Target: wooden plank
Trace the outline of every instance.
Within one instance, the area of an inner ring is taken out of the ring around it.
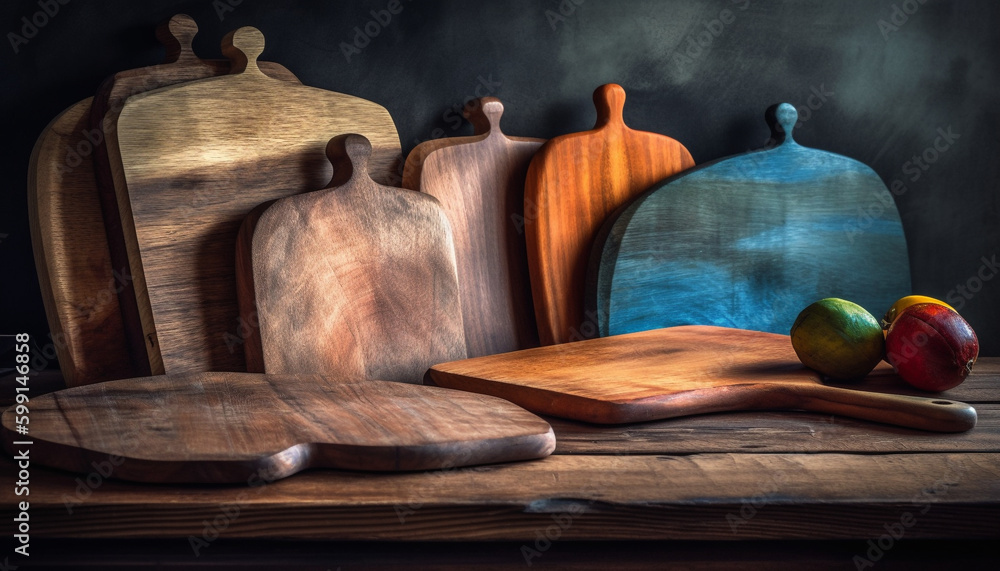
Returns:
[[[239,321],[235,276],[236,236],[243,218],[260,203],[324,187],[331,179],[331,167],[324,154],[327,142],[337,134],[358,133],[367,136],[374,146],[371,173],[380,183],[398,178],[399,138],[392,120],[384,106],[359,98],[269,78],[257,67],[257,58],[264,49],[264,37],[255,28],[242,28],[226,36],[223,48],[233,63],[233,73],[166,87],[130,97],[119,113],[110,113],[117,127],[108,133],[109,154],[118,149],[120,157],[110,156],[120,217],[136,294],[140,323],[125,324],[130,335],[140,335],[146,342],[152,374],[215,371],[246,371],[242,335],[248,325]]]
[[[562,419],[548,418],[557,435],[556,454],[684,454],[707,453],[807,453],[844,452],[866,454],[884,454],[930,452],[987,452],[1000,450],[1000,404],[977,404],[978,421],[975,428],[967,432],[944,434],[868,422],[840,416],[787,412],[720,413],[626,425],[602,426]]]
[[[818,373],[801,365],[787,335],[709,326],[678,326],[444,363],[432,367],[428,376],[437,385],[499,396],[540,414],[605,424],[647,421],[697,414],[743,410],[801,410],[830,413],[925,430],[959,432],[971,429],[976,423],[976,411],[967,404],[937,395],[915,397],[828,386],[821,381]]]
[[[361,135],[342,135],[330,140],[327,151],[338,175],[329,188],[279,200],[250,214],[240,229],[235,253],[237,291],[243,321],[252,325],[245,347],[248,369],[256,373],[317,373],[342,377],[420,383],[431,364],[466,356],[466,349],[452,235],[445,212],[435,198],[423,193],[378,184],[368,176],[372,145]]]
[[[839,569],[852,566],[854,556],[864,557],[869,547],[865,540],[845,541],[560,541],[536,540],[540,549],[532,542],[437,542],[319,541],[292,541],[222,538],[196,550],[186,540],[180,538],[160,540],[92,539],[61,539],[31,538],[31,567],[113,570],[145,568],[155,561],[158,569],[238,569],[242,571],[271,571],[275,569],[357,569],[466,571],[476,569],[523,571],[529,563],[532,568],[594,571],[623,570],[646,571],[753,571]],[[895,542],[877,563],[877,570],[936,571],[947,568],[991,571],[995,566],[995,545],[987,540],[924,540]],[[192,557],[197,557],[197,567],[192,567]]]
[[[526,176],[525,189],[525,231],[533,299],[541,344],[546,345],[592,337],[596,332],[596,324],[584,315],[584,293],[588,261],[594,238],[605,219],[628,200],[662,179],[694,166],[694,162],[686,148],[675,140],[662,135],[635,130],[625,125],[622,115],[626,94],[620,85],[608,84],[598,87],[593,96],[598,118],[593,130],[554,137],[540,149],[533,159]]]
[[[142,482],[203,483],[241,483],[260,473],[275,481],[309,468],[334,468],[381,471],[419,470],[540,458],[549,455],[556,445],[551,427],[545,421],[502,399],[434,387],[316,375],[267,375],[244,373],[202,373],[121,380],[64,390],[30,400],[31,462],[86,474],[94,464],[116,456],[114,477]],[[2,415],[2,435],[6,452],[13,454],[24,437],[17,434],[13,407]]]
[[[701,454],[686,456],[553,456],[540,461],[420,473],[384,474],[338,471],[312,471],[269,484],[247,487],[140,485],[91,476],[92,485],[74,475],[32,467],[31,523],[33,537],[201,537],[206,524],[239,506],[239,515],[228,517],[221,536],[315,539],[493,540],[531,541],[561,520],[560,539],[869,539],[886,533],[885,526],[914,518],[905,532],[907,538],[1000,538],[1000,453],[977,454],[899,454],[890,456],[843,454]],[[0,489],[0,518],[13,518],[16,498],[12,485]],[[5,457],[2,471],[8,479],[15,468]]]
[[[799,311],[820,298],[837,297],[851,300],[880,317],[896,300],[912,292],[906,241],[892,195],[872,168],[847,157],[798,145],[791,132],[798,119],[796,109],[788,103],[777,106],[776,116],[770,118],[772,131],[785,134],[778,146],[714,161],[659,183],[608,219],[598,235],[590,264],[587,307],[596,317],[601,335],[614,335],[678,325],[713,325],[788,334]],[[874,204],[871,215],[858,213]]]
[[[447,139],[447,144],[431,141],[423,143],[411,151],[404,169],[404,187],[427,193],[441,201],[453,231],[466,342],[469,357],[507,352],[538,345],[537,327],[534,320],[523,230],[524,181],[529,161],[545,140],[506,136],[499,127],[504,105],[497,98],[485,97],[471,103],[465,114],[476,127],[477,136]]]

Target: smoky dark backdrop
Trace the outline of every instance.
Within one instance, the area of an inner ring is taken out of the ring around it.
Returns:
[[[42,340],[48,332],[31,252],[25,189],[27,165],[34,141],[46,124],[64,108],[93,94],[104,77],[121,70],[160,63],[164,55],[152,32],[157,23],[179,12],[193,16],[201,28],[194,47],[202,58],[222,57],[219,42],[225,33],[245,24],[261,28],[268,43],[262,58],[282,63],[309,85],[366,97],[387,107],[397,124],[405,153],[423,139],[472,133],[457,111],[470,96],[495,95],[505,102],[504,130],[511,135],[546,137],[592,128],[595,116],[590,97],[596,86],[612,81],[626,87],[625,120],[631,127],[670,135],[685,144],[699,163],[761,146],[769,136],[762,114],[770,104],[786,101],[800,108],[801,122],[794,135],[800,143],[849,156],[870,165],[888,185],[900,180],[896,198],[908,240],[914,291],[953,302],[979,333],[983,355],[1000,355],[1000,269],[993,266],[1000,252],[998,106],[1000,4],[991,0],[905,0],[773,1],[754,0],[650,1],[550,0],[526,1],[289,1],[249,0],[149,1],[15,0],[0,6],[0,96],[4,115],[0,223],[0,333],[28,332]],[[21,18],[59,9],[28,39]]]

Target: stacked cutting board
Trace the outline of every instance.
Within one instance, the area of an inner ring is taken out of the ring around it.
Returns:
[[[860,194],[876,188],[867,171],[842,157],[793,145],[790,122],[784,120],[785,145],[725,169],[695,169],[689,152],[673,138],[632,129],[623,123],[624,89],[603,85],[593,94],[598,118],[594,129],[546,140],[508,136],[499,128],[504,105],[494,97],[476,100],[465,110],[475,135],[421,143],[403,163],[396,125],[386,109],[374,102],[301,84],[286,68],[257,59],[265,50],[261,32],[242,27],[221,40],[228,61],[201,61],[190,49],[196,26],[187,16],[176,16],[158,32],[169,53],[165,64],[118,73],[54,120],[37,141],[29,181],[33,241],[47,312],[69,389],[33,400],[32,435],[40,463],[83,472],[98,455],[114,454],[127,460],[116,477],[155,482],[244,482],[258,472],[277,479],[309,467],[379,470],[415,470],[546,457],[554,449],[554,434],[538,413],[598,423],[633,422],[698,413],[766,408],[817,410],[940,432],[968,430],[976,412],[962,403],[831,388],[795,360],[786,336],[734,328],[668,328],[559,345],[617,331],[619,321],[656,323],[655,296],[674,296],[663,277],[685,272],[699,254],[673,245],[710,243],[723,215],[747,199],[713,199],[720,211],[706,216],[697,196],[740,188],[777,189],[776,204],[795,204],[798,228],[818,211],[829,225],[843,215],[822,193],[850,180]],[[728,232],[737,245],[788,232],[788,218],[760,215]],[[783,199],[781,181],[821,181]],[[12,410],[2,415],[5,447],[15,441]],[[903,236],[893,208],[880,231]],[[72,166],[61,156],[66,146],[77,150]],[[656,224],[666,210],[672,222]]]

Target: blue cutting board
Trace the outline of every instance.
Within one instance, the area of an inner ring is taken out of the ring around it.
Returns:
[[[791,134],[798,118],[795,108],[785,102],[766,114],[779,143],[773,147],[717,160],[661,181],[610,216],[597,236],[590,260],[586,298],[588,314],[597,320],[602,337],[679,325],[712,325],[787,334],[798,313],[813,301],[830,296],[849,299],[879,316],[898,298],[911,293],[907,247],[898,211],[889,191],[872,168],[847,157],[798,145]]]

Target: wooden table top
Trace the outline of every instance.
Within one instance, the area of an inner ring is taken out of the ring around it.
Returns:
[[[977,427],[961,434],[930,433],[820,414],[763,412],[727,413],[611,427],[551,419],[558,441],[556,453],[545,460],[418,473],[386,474],[327,470],[308,471],[277,482],[243,486],[146,485],[107,479],[96,469],[89,477],[30,465],[30,497],[15,496],[13,484],[0,487],[2,518],[10,523],[18,501],[30,500],[31,538],[202,538],[208,522],[216,522],[220,537],[321,540],[500,540],[535,543],[539,533],[563,540],[869,539],[879,537],[895,524],[905,524],[906,538],[987,539],[1000,537],[1000,358],[981,358],[971,378],[942,396],[973,404],[980,415]],[[17,469],[6,455],[0,461],[4,482],[14,483]],[[8,382],[2,382],[0,393],[9,402],[15,393]],[[39,377],[31,394],[36,397],[45,383]]]

